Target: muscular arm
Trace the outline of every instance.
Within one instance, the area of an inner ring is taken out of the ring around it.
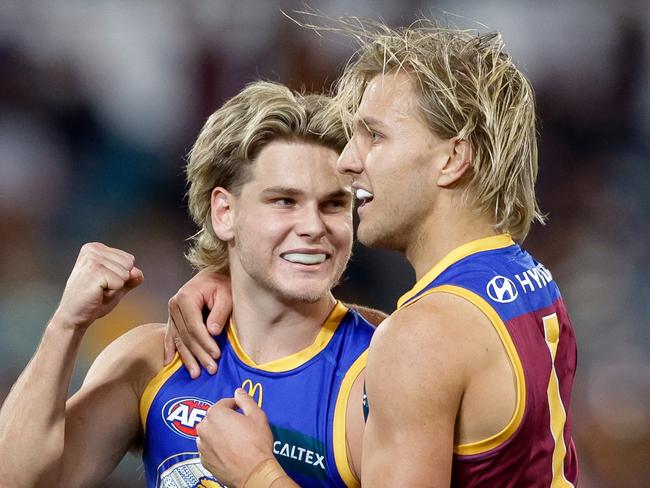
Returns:
[[[2,465],[12,469],[3,480],[11,479],[12,473],[20,472],[20,480],[12,480],[11,486],[35,486],[38,478],[48,480],[47,486],[56,486],[51,480],[59,478],[60,486],[71,487],[92,485],[107,477],[142,433],[139,418],[139,398],[145,383],[162,365],[164,327],[160,325],[148,325],[134,329],[116,340],[101,353],[93,364],[81,388],[66,402],[67,388],[57,387],[63,373],[54,368],[56,364],[50,359],[52,346],[64,343],[51,330],[46,331],[43,342],[29,368],[20,379],[25,385],[17,384],[3,410],[3,424],[8,426],[7,444],[3,439],[3,456],[7,453],[9,461]],[[16,467],[27,461],[30,467],[27,471],[19,472]],[[44,458],[25,456],[25,452],[39,452]],[[44,459],[49,459],[39,477],[39,467]],[[21,432],[11,432],[13,425],[21,426]],[[33,480],[24,474],[34,470]],[[36,445],[24,446],[31,439]],[[9,423],[4,424],[5,413]]]
[[[362,470],[362,485],[376,487],[388,486],[431,487],[448,487],[450,483],[455,423],[465,384],[463,355],[460,337],[456,330],[458,319],[454,318],[453,307],[447,297],[429,297],[395,313],[378,328],[371,344],[366,373],[366,383],[370,412],[364,435]]]
[[[99,355],[87,375],[81,388],[67,401],[65,419],[66,426],[64,451],[61,468],[62,487],[93,486],[110,474],[129,449],[137,445],[141,439],[142,433],[139,411],[139,400],[147,383],[163,365],[163,350],[164,324],[150,324],[133,329],[113,342]]]
[[[103,448],[110,453],[116,450],[123,453],[128,447],[127,439],[133,439],[137,433],[137,423],[128,421],[131,410],[135,412],[137,422],[137,399],[124,383],[128,378],[116,368],[114,375],[99,372],[103,363],[122,354],[122,346],[114,347],[103,354],[80,393],[65,406],[72,371],[81,339],[88,326],[96,319],[110,312],[128,290],[142,282],[142,273],[133,266],[133,257],[123,252],[98,244],[84,245],[69,279],[59,307],[47,326],[41,343],[29,364],[12,389],[0,412],[0,456],[3,460],[0,471],[2,481],[11,487],[34,486],[44,479],[48,486],[59,486],[58,480],[72,472],[76,472],[74,481],[65,479],[60,485],[68,487],[82,484],[81,475],[88,466],[116,458],[116,454],[95,458],[99,449]],[[127,366],[118,356],[118,364]],[[122,422],[112,421],[121,417],[126,420]],[[108,444],[116,442],[117,447]]]
[[[69,383],[82,334],[76,330],[64,329],[55,317],[46,328],[42,341],[31,361],[10,392],[0,412],[0,458],[4,459],[0,467],[0,478],[9,486],[20,487],[35,486],[42,476],[55,477],[59,474],[57,470],[63,451],[63,442],[65,426],[65,405]]]

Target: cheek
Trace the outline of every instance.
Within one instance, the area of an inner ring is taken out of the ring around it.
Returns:
[[[426,188],[432,181],[431,169],[433,163],[429,162],[419,154],[409,150],[408,152],[397,155],[390,161],[391,164],[383,176],[386,184],[396,192],[402,193],[406,197],[418,197],[421,190]]]
[[[345,250],[347,253],[351,249],[353,240],[353,225],[352,214],[334,223],[332,228],[334,229],[333,236],[334,242],[341,250]]]
[[[352,249],[353,239],[352,230],[350,230],[350,231],[343,239],[341,249],[345,252],[346,256],[350,254]]]
[[[410,166],[402,148],[402,150],[393,145],[386,143],[386,144],[374,147],[368,156],[366,166],[366,172],[371,186],[375,193],[385,191],[400,183],[410,170]]]
[[[242,225],[246,230],[247,235],[258,236],[259,239],[266,240],[277,238],[285,234],[291,228],[291,224],[287,218],[280,215],[276,212],[262,211],[251,212],[250,215]],[[262,241],[257,244],[262,244]]]

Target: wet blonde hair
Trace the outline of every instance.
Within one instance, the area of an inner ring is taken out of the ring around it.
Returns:
[[[533,221],[545,222],[535,199],[535,183],[538,167],[534,94],[529,82],[504,51],[505,45],[499,33],[480,34],[475,31],[441,27],[428,20],[420,20],[408,27],[393,29],[380,23],[360,21],[356,19],[338,19],[334,28],[325,28],[309,25],[318,30],[335,30],[353,37],[362,45],[348,63],[338,83],[336,96],[346,127],[350,127],[351,119],[358,109],[365,88],[371,79],[383,73],[405,72],[413,77],[423,118],[434,133],[445,139],[457,136],[471,143],[473,155],[468,173],[464,179],[463,203],[493,217],[495,231],[509,233],[517,241],[523,241]]]
[[[201,269],[209,266],[218,271],[228,272],[227,244],[216,236],[211,221],[211,193],[219,185],[237,196],[243,185],[251,178],[254,161],[264,147],[271,142],[279,139],[312,141],[330,148],[340,154],[346,142],[345,133],[337,110],[329,97],[322,95],[307,95],[296,93],[281,84],[260,81],[250,84],[211,115],[201,130],[190,152],[186,172],[187,181],[189,185],[188,198],[189,213],[200,230],[191,238],[193,242],[187,254],[188,260],[197,268]]]

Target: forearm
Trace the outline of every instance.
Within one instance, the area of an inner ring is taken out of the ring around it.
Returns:
[[[65,431],[65,414],[66,400],[76,357],[83,333],[77,328],[66,328],[60,319],[55,316],[47,326],[40,344],[31,360],[12,388],[0,411],[0,457],[4,460],[0,469],[0,479],[12,481],[10,486],[33,486],[41,476],[47,472],[49,477],[57,475],[58,464],[62,457]],[[20,473],[19,479],[10,480],[14,473]]]

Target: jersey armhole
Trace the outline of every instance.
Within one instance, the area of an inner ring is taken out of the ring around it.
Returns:
[[[337,470],[343,481],[348,488],[360,488],[360,481],[354,473],[349,459],[347,445],[347,432],[346,425],[349,396],[354,383],[366,366],[368,352],[366,349],[354,362],[347,371],[342,381],[337,398],[334,415],[333,430],[333,446],[335,463]]]
[[[140,402],[140,416],[143,432],[146,433],[146,423],[149,410],[157,394],[168,379],[183,366],[183,364],[178,353],[176,353],[172,362],[159,371],[148,383],[143,392]]]

